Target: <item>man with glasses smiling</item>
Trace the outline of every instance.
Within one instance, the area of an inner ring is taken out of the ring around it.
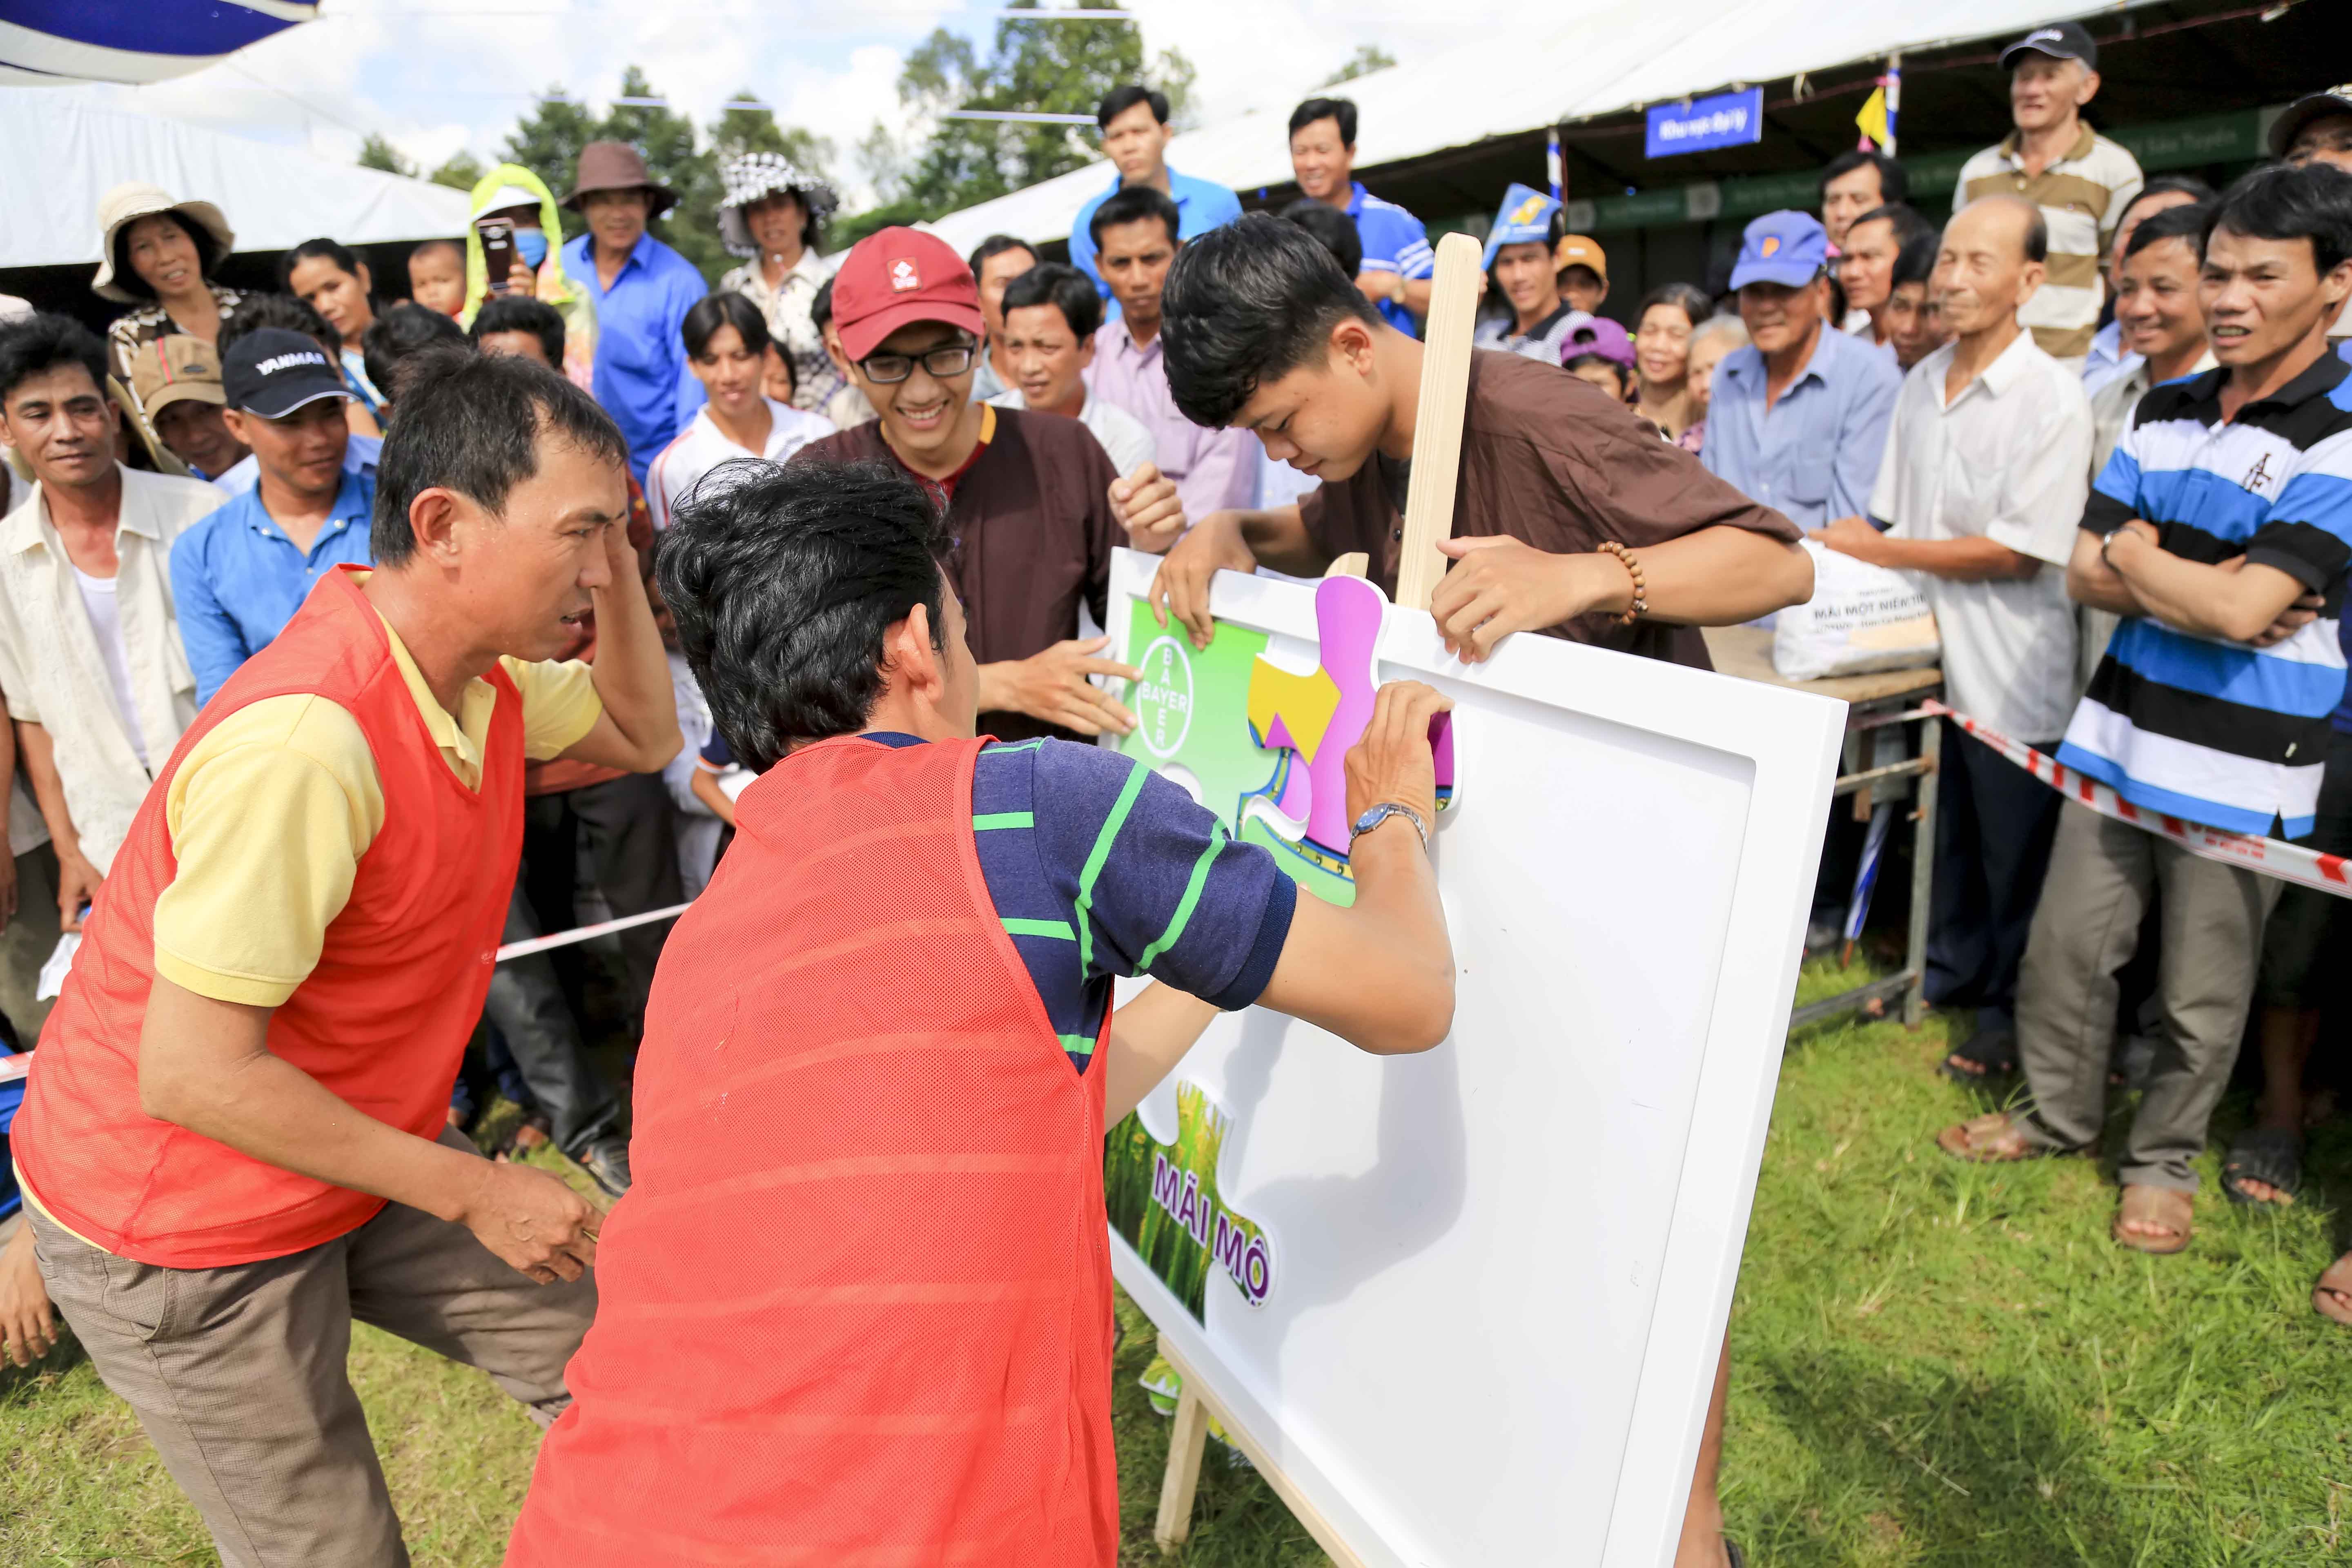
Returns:
[[[953,543],[954,584],[968,612],[972,650],[980,664],[980,729],[1003,740],[1128,732],[1136,721],[1128,709],[1089,676],[1137,677],[1137,670],[1102,657],[1108,638],[1079,637],[1081,605],[1099,626],[1107,609],[1110,551],[1129,529],[1144,539],[1173,540],[1182,528],[1175,485],[1148,466],[1122,479],[1092,433],[1076,421],[978,403],[971,395],[984,326],[975,280],[967,264],[934,236],[893,226],[863,239],[844,260],[835,277],[831,315],[855,384],[875,407],[877,418],[806,446],[794,460],[893,462],[918,479],[944,515]]]

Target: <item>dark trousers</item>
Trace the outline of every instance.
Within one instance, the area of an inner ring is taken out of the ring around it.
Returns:
[[[577,924],[583,858],[604,902],[615,916],[630,914],[682,901],[670,798],[659,775],[635,774],[526,800],[523,854],[503,940],[514,942]],[[561,950],[502,963],[497,967],[485,1009],[549,1120],[555,1144],[570,1154],[616,1126],[620,1111],[615,1091],[588,1059],[583,1034],[557,961]],[[626,1032],[635,1037],[668,922],[653,922],[617,936],[627,971]]]
[[[1995,1015],[2005,1025],[2013,1016],[2019,973],[2063,800],[2059,793],[1945,720],[1937,806],[1933,893],[1926,962],[1925,994],[1931,1003],[1975,1007]],[[2030,742],[2043,752],[2054,751],[2053,743]]]

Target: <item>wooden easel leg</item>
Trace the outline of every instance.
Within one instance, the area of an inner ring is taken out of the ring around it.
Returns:
[[[1208,1428],[1208,1411],[1189,1381],[1180,1397],[1172,1426],[1170,1448],[1155,1526],[1155,1542],[1162,1552],[1172,1551],[1188,1538]]]

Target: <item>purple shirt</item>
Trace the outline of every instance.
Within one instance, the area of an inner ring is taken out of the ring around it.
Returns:
[[[1214,511],[1253,506],[1255,496],[1259,444],[1249,431],[1239,429],[1211,430],[1192,424],[1177,409],[1169,388],[1160,337],[1139,348],[1122,319],[1106,323],[1097,332],[1090,383],[1096,395],[1139,419],[1153,438],[1159,471],[1176,482],[1188,525]]]

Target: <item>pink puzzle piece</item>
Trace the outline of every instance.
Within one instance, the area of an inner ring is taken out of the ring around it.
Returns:
[[[1341,576],[1322,579],[1316,591],[1320,666],[1312,675],[1296,676],[1260,656],[1254,666],[1248,697],[1249,721],[1262,746],[1294,750],[1305,766],[1290,768],[1276,805],[1286,817],[1306,822],[1306,837],[1334,855],[1346,855],[1351,826],[1347,812],[1344,759],[1372,716],[1376,689],[1376,651],[1388,602],[1379,588],[1363,578]],[[1441,799],[1450,795],[1454,780],[1451,716],[1443,716],[1431,727]]]

